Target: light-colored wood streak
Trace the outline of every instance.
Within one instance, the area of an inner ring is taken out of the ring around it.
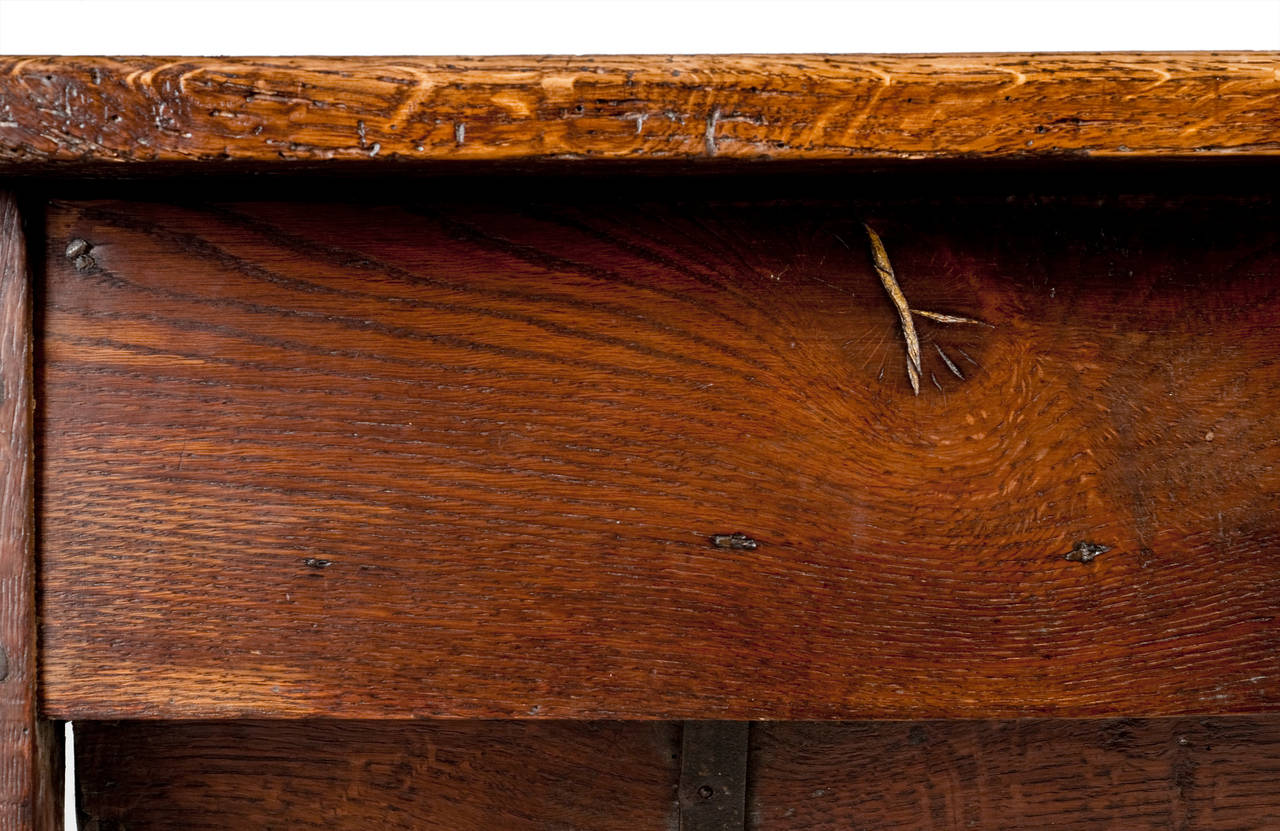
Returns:
[[[415,161],[682,160],[729,159],[830,160],[834,159],[1274,156],[1280,153],[1280,59],[1273,53],[911,55],[907,56],[582,56],[446,58],[0,58],[0,170],[29,170],[40,164],[92,166],[99,172],[150,162],[345,162],[371,169]]]

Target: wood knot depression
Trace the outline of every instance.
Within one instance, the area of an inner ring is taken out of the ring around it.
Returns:
[[[721,549],[732,550],[756,550],[758,546],[758,542],[754,539],[742,533],[734,533],[730,534],[720,534],[712,535],[711,540],[714,546]]]
[[[1066,554],[1065,559],[1075,562],[1086,563],[1090,563],[1100,555],[1110,550],[1110,546],[1098,543],[1083,541],[1075,543],[1071,551]]]

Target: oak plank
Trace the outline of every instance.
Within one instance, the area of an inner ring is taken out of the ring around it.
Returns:
[[[10,192],[0,190],[0,831],[26,831],[61,828],[60,803],[60,748],[52,725],[38,717],[37,684],[33,472],[32,305],[26,250],[17,198]]]
[[[1280,218],[1270,197],[924,198],[864,205],[839,198],[718,202],[675,192],[659,203],[576,202],[571,191],[541,187],[542,198],[410,204],[58,202],[49,209],[41,390],[44,690],[47,713],[65,718],[254,716],[807,719],[1218,714],[1280,710],[1280,442],[1279,388]],[[923,390],[912,396],[895,311],[871,268],[859,221],[875,223],[913,306],[981,319],[989,326],[947,326],[922,318]]]
[[[680,725],[664,722],[436,722],[261,721],[257,722],[86,722],[75,725],[82,828],[92,831],[181,828],[202,831],[221,829],[415,829],[545,831],[576,828],[629,830],[675,828]]]
[[[680,727],[671,723],[253,721],[249,722],[86,722],[76,725],[82,828],[361,828],[667,828],[675,823]],[[1280,724],[1274,716],[1197,719],[1047,720],[885,723],[758,723],[752,727],[748,829],[1027,829],[1185,829],[1191,831],[1270,828],[1279,820]]]
[[[753,732],[751,763],[751,815],[748,827],[756,831],[850,829],[873,831],[908,828],[933,831],[970,829],[1060,829],[1066,831],[1106,829],[1220,831],[1280,827],[1280,719],[1270,716],[1199,719],[1033,720],[1007,722],[949,722],[821,724],[758,724]]]
[[[368,58],[0,57],[0,173],[63,166],[110,174],[156,163],[209,162],[287,167],[303,162],[371,169],[433,161],[493,161],[774,159],[779,160],[914,159],[1273,156],[1280,152],[1279,57],[1262,51],[1209,53],[1025,54],[914,56],[857,55],[607,56]]]

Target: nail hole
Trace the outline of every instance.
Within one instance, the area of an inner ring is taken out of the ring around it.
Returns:
[[[733,533],[731,534],[720,534],[712,535],[711,540],[714,546],[718,548],[732,550],[756,550],[759,544],[756,540],[742,533]]]
[[[1090,563],[1100,555],[1110,550],[1110,546],[1093,542],[1081,541],[1076,543],[1070,552],[1066,555],[1066,559],[1070,561],[1084,563]]]
[[[74,238],[68,241],[64,252],[67,259],[73,260],[81,255],[88,254],[92,247],[90,243],[82,238]]]

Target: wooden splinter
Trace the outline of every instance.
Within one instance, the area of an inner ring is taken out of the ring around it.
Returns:
[[[975,319],[936,312],[911,309],[896,279],[886,251],[878,234],[865,222],[863,226],[867,234],[871,248],[873,265],[884,288],[899,315],[907,353],[907,372],[914,394],[919,395],[920,389],[921,360],[919,340],[914,325],[913,314],[941,323],[991,325]],[[955,364],[935,345],[944,361],[954,374],[962,378]]]

